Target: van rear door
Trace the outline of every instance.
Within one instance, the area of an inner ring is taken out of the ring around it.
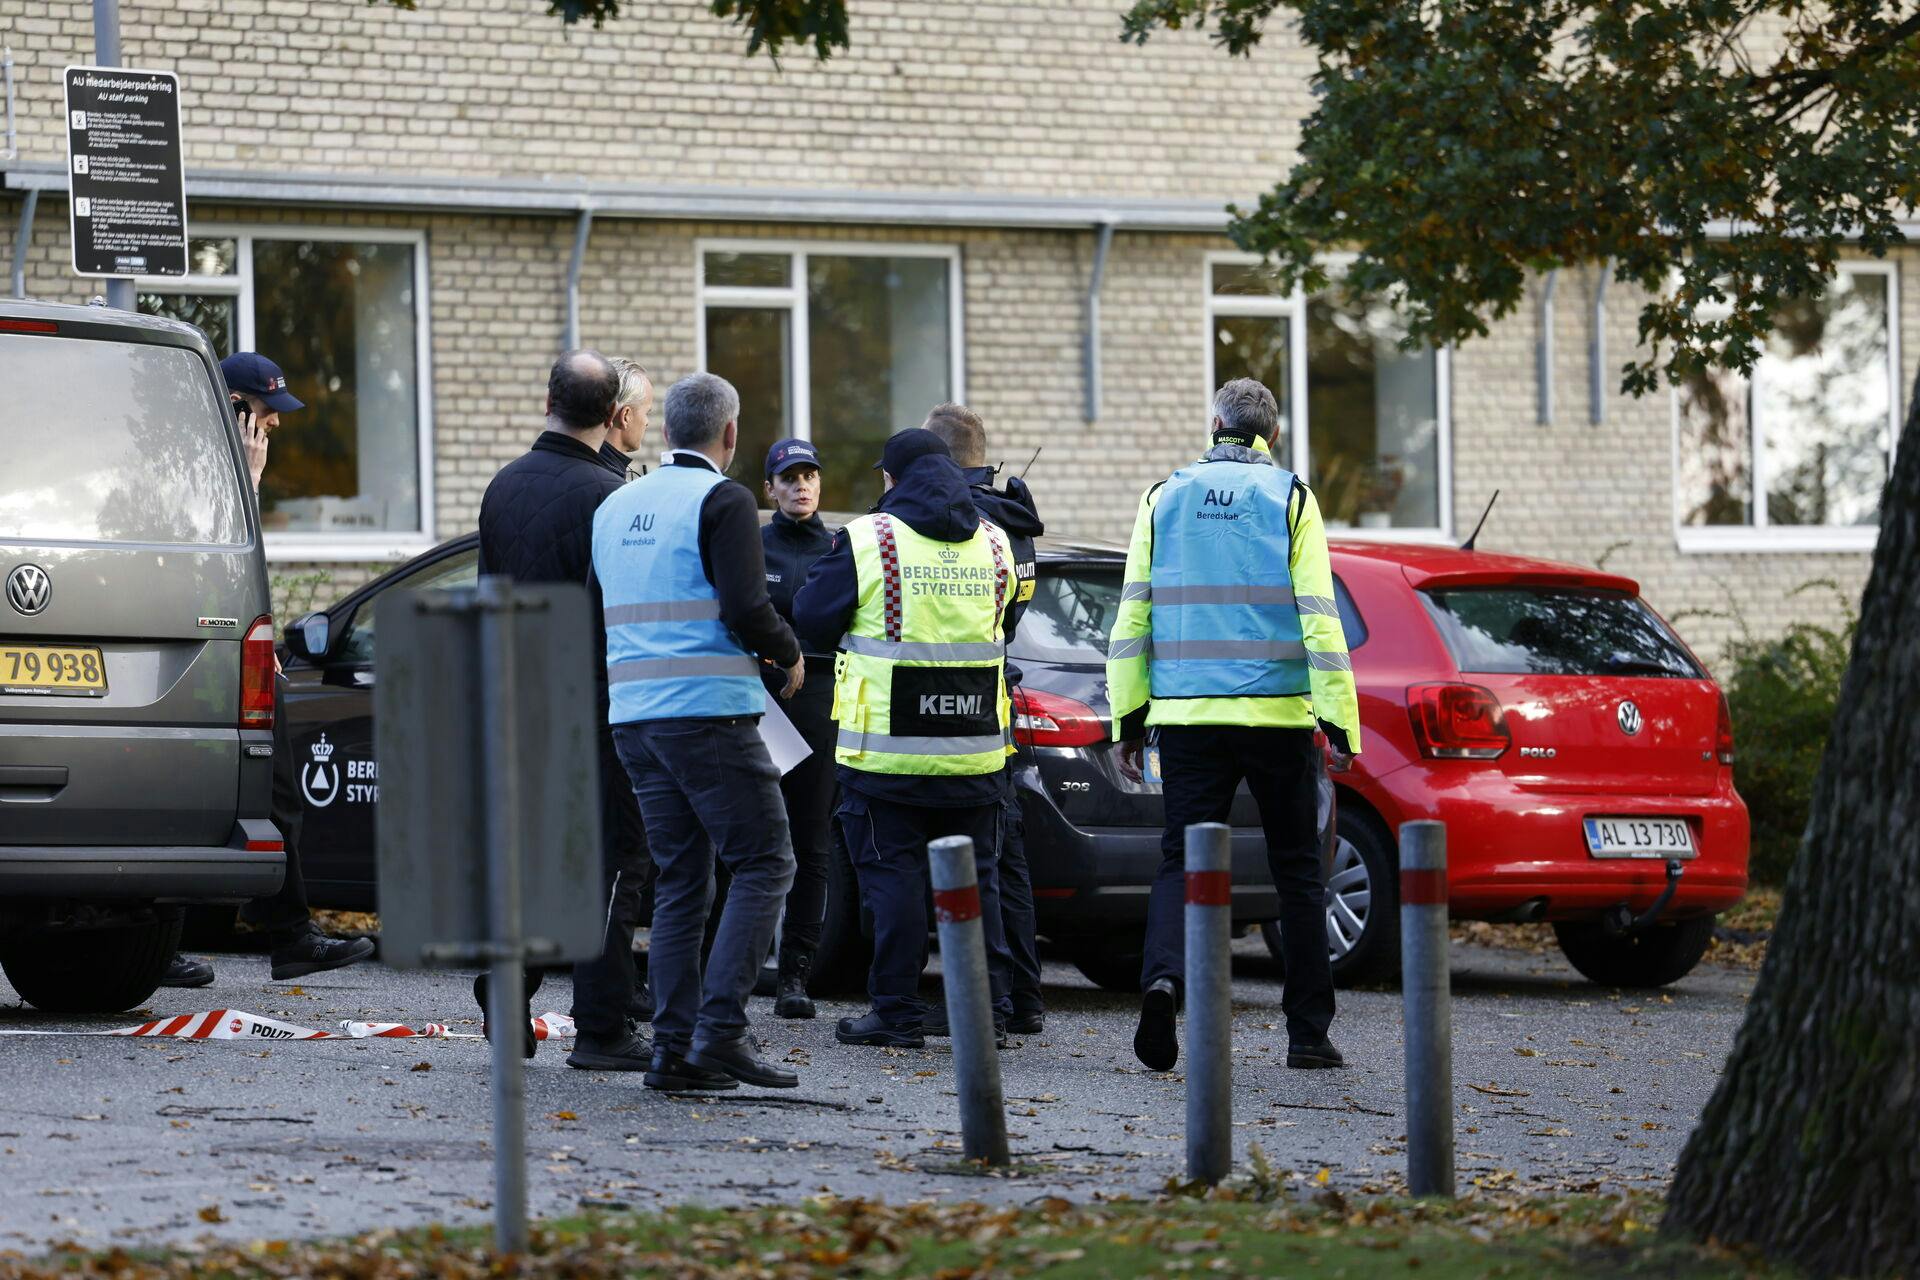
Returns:
[[[0,577],[8,587],[0,612],[0,857],[6,845],[225,845],[241,810],[240,672],[243,636],[269,609],[263,561],[237,437],[208,347],[189,331],[136,320],[30,320],[0,314],[0,529]]]

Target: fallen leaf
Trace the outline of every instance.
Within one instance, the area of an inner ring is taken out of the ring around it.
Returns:
[[[432,1064],[427,1061],[422,1061],[409,1068],[409,1071],[415,1073],[428,1072],[432,1070]]]
[[[1518,1056],[1527,1057],[1533,1057],[1537,1056],[1537,1050],[1530,1047],[1518,1046],[1514,1051]]]
[[[197,1216],[201,1221],[212,1224],[228,1221],[217,1204],[203,1207],[197,1212]]]
[[[558,1121],[575,1121],[579,1119],[575,1112],[568,1110],[562,1110],[550,1114],[549,1118]]]

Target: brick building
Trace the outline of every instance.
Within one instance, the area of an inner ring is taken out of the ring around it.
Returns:
[[[322,602],[388,564],[471,527],[486,480],[537,433],[545,370],[576,317],[581,342],[641,359],[662,381],[707,366],[742,386],[747,444],[810,434],[830,459],[829,505],[865,505],[876,442],[942,398],[965,398],[988,418],[996,457],[1025,467],[1055,531],[1124,537],[1138,492],[1202,445],[1210,387],[1248,371],[1273,384],[1289,416],[1291,458],[1354,537],[1434,539],[1464,537],[1495,488],[1504,492],[1480,545],[1607,565],[1632,575],[1710,660],[1740,621],[1760,632],[1829,610],[1831,595],[1793,589],[1824,578],[1857,597],[1873,543],[1879,488],[1919,348],[1920,306],[1900,284],[1915,255],[1850,265],[1840,286],[1788,326],[1756,376],[1630,400],[1613,389],[1633,343],[1638,300],[1618,285],[1596,297],[1597,272],[1567,269],[1485,339],[1448,353],[1398,353],[1391,310],[1362,298],[1276,296],[1221,234],[1227,202],[1250,202],[1285,171],[1308,100],[1309,55],[1278,30],[1250,59],[1228,59],[1195,33],[1162,34],[1143,49],[1118,42],[1120,0],[951,5],[918,0],[853,0],[854,50],[831,61],[745,59],[742,37],[695,0],[637,4],[603,31],[565,29],[538,0],[421,0],[418,13],[350,0],[122,0],[126,65],[177,70],[183,82],[194,275],[141,284],[142,306],[200,322],[218,343],[272,353],[311,407],[278,438],[264,501],[277,573],[323,572]],[[30,296],[81,301],[100,287],[69,272],[60,70],[92,59],[91,8],[80,0],[0,0],[0,33],[15,61],[17,157],[0,163],[0,221],[10,242],[38,192],[19,273]]]

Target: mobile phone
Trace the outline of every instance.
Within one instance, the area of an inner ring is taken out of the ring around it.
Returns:
[[[232,400],[232,405],[236,423],[244,428],[253,416],[250,404],[243,398]]]

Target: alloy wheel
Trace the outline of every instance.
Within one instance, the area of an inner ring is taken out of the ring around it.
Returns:
[[[1337,843],[1327,878],[1327,936],[1331,960],[1337,962],[1351,952],[1364,935],[1371,912],[1372,886],[1368,868],[1358,849],[1348,839],[1340,838]]]

